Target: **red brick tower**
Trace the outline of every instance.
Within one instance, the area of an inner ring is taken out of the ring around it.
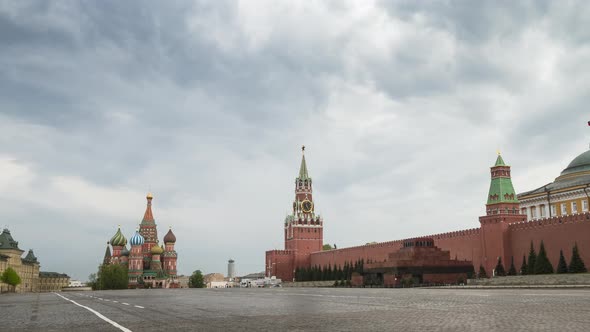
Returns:
[[[143,268],[147,271],[150,267],[150,263],[152,255],[151,253],[151,249],[157,242],[157,229],[156,225],[151,208],[153,196],[149,192],[146,197],[147,201],[147,205],[145,213],[140,226],[139,232],[145,240],[142,246],[143,262]]]
[[[129,288],[135,288],[138,283],[138,279],[142,276],[144,268],[143,259],[143,248],[144,240],[143,236],[139,232],[139,230],[136,230],[135,234],[131,237],[129,241],[131,248],[129,256],[128,265]]]
[[[171,287],[175,287],[172,285],[176,284],[177,270],[177,253],[174,248],[176,240],[176,238],[170,227],[168,233],[164,236],[163,240],[165,245],[162,260],[163,267],[166,273],[171,279]]]
[[[292,206],[292,214],[288,215],[285,221],[284,231],[285,249],[294,251],[293,269],[300,267],[309,267],[311,263],[310,258],[310,253],[322,250],[323,242],[323,220],[320,216],[315,214],[315,208],[312,193],[312,179],[309,177],[304,152],[305,147],[301,147],[303,155],[299,172],[299,176],[295,180],[295,199]]]
[[[511,249],[508,228],[508,224],[526,221],[526,216],[520,213],[519,203],[511,181],[510,166],[505,164],[499,152],[495,165],[491,167],[491,181],[486,208],[486,215],[479,218],[481,226],[481,265],[485,268],[488,275],[491,275],[497,263],[500,256],[505,267],[510,260]],[[476,272],[479,267],[475,267]]]

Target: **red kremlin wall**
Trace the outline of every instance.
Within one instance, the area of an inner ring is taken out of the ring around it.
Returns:
[[[487,252],[488,262],[484,262],[484,255],[481,241],[486,241],[480,228],[423,236],[435,239],[435,246],[450,251],[452,259],[472,261],[476,272],[478,271],[480,264],[484,266],[489,276],[496,264],[498,256],[502,256],[505,269],[509,269],[511,257],[514,257],[514,264],[517,270],[522,266],[522,255],[528,256],[531,240],[538,254],[540,241],[543,241],[549,258],[555,270],[559,260],[559,251],[562,250],[569,265],[573,244],[577,243],[581,257],[587,265],[590,265],[590,212],[588,213],[516,223],[506,225],[501,238],[506,239],[503,247],[505,252]],[[362,258],[365,262],[374,262],[385,261],[389,253],[399,250],[403,242],[410,239],[404,239],[360,246],[311,253],[311,266],[344,265],[345,262],[354,262]],[[485,234],[492,235],[487,231]]]
[[[343,266],[345,262],[354,262],[362,258],[366,262],[378,262],[385,261],[390,253],[397,251],[402,247],[403,242],[410,239],[398,240],[332,250],[311,253],[311,266],[333,266],[338,265]],[[460,231],[423,236],[433,238],[436,246],[444,250],[450,250],[452,259],[456,258],[459,260],[471,260],[475,265],[479,266],[480,248],[480,229],[470,229]]]
[[[569,264],[571,257],[573,244],[577,243],[580,255],[587,268],[590,267],[590,213],[585,213],[560,217],[555,217],[513,224],[509,225],[509,230],[511,251],[514,256],[514,263],[517,270],[521,267],[523,254],[528,258],[531,240],[538,255],[541,240],[543,241],[548,257],[555,270],[559,260],[559,251],[563,250],[566,261]],[[510,267],[510,261],[504,265]]]

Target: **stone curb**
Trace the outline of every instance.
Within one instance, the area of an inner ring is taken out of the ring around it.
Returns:
[[[479,285],[475,286],[448,286],[426,287],[421,287],[419,288],[434,289],[512,289],[516,288],[529,289],[535,288],[544,289],[579,289],[590,288],[590,285]]]

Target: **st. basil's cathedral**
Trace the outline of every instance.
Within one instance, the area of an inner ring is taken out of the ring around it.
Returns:
[[[119,264],[128,268],[128,274],[129,288],[149,287],[154,288],[179,288],[179,283],[177,277],[177,253],[174,248],[176,239],[171,227],[163,238],[163,245],[159,245],[157,227],[152,211],[152,205],[153,195],[149,192],[146,197],[147,204],[144,216],[137,230],[129,239],[130,251],[127,247],[127,240],[119,227],[116,233],[107,244],[103,265],[114,264]]]

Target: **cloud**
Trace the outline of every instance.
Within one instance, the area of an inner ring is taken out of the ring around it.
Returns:
[[[235,1],[157,2],[58,2],[20,1],[0,4],[0,121],[1,215],[22,247],[34,247],[45,270],[55,270],[85,279],[102,259],[105,244],[120,223],[129,237],[142,218],[147,190],[155,192],[154,211],[161,237],[170,224],[177,233],[180,271],[224,272],[227,258],[235,258],[239,274],[263,270],[264,250],[282,247],[282,223],[293,198],[293,181],[299,167],[299,146],[305,144],[317,208],[325,217],[325,241],[340,247],[479,226],[489,182],[488,170],[499,148],[512,167],[516,191],[531,190],[554,179],[573,157],[586,149],[586,118],[589,40],[584,23],[590,19],[588,6],[582,3],[554,4],[550,2],[481,2],[476,6],[462,2],[366,1],[304,2]]]

